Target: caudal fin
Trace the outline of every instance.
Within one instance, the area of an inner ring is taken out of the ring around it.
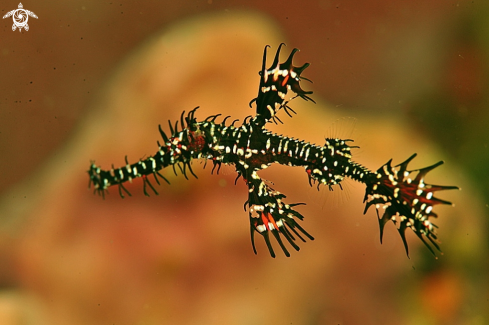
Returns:
[[[405,230],[409,228],[418,236],[434,255],[434,251],[425,238],[439,251],[436,230],[437,226],[430,221],[431,217],[437,218],[437,214],[433,212],[433,207],[438,204],[444,204],[451,205],[453,203],[434,197],[434,192],[442,190],[455,189],[459,188],[455,186],[443,186],[427,184],[424,181],[426,174],[443,163],[442,161],[428,167],[412,170],[407,170],[408,163],[417,155],[414,154],[405,161],[394,167],[391,166],[391,160],[377,170],[375,180],[367,184],[366,192],[364,202],[366,202],[365,213],[370,206],[374,205],[377,210],[377,214],[379,218],[380,238],[382,243],[383,230],[386,223],[391,220],[397,225],[399,233],[403,241],[406,252],[409,255],[407,242],[405,236]],[[414,172],[418,172],[414,178],[410,178],[409,175]],[[384,210],[382,217],[380,217],[379,210]]]

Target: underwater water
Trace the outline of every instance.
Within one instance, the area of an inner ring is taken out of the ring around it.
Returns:
[[[34,12],[38,18],[28,17],[29,30],[12,31],[12,16],[2,20],[0,72],[0,166],[0,324],[414,324],[484,324],[489,322],[487,242],[489,135],[487,131],[489,71],[488,5],[469,1],[322,1],[294,3],[249,1],[139,2],[100,2],[92,1],[23,3],[25,9]],[[282,123],[268,125],[273,132],[323,145],[325,137],[350,137],[359,148],[351,151],[355,161],[375,171],[392,157],[394,166],[417,153],[409,168],[422,168],[443,160],[444,164],[426,176],[426,183],[458,186],[463,190],[438,192],[436,196],[456,206],[435,205],[437,232],[443,254],[433,255],[411,231],[405,235],[410,249],[408,258],[395,225],[387,223],[380,245],[378,218],[372,207],[364,216],[364,185],[350,180],[330,191],[327,186],[310,186],[302,167],[273,166],[258,173],[286,197],[288,202],[305,202],[297,209],[305,218],[300,224],[316,239],[301,244],[299,253],[290,247],[291,257],[286,258],[274,241],[277,257],[272,259],[262,238],[256,240],[257,256],[253,252],[247,211],[242,210],[249,190],[240,179],[235,186],[236,170],[226,165],[211,175],[212,163],[194,160],[192,168],[198,178],[184,176],[170,168],[160,171],[170,181],[155,187],[159,195],[144,196],[141,178],[125,185],[132,196],[121,199],[115,186],[103,199],[88,189],[88,169],[92,160],[106,169],[125,165],[125,155],[131,163],[155,154],[161,141],[158,124],[168,132],[168,120],[175,122],[182,112],[200,106],[195,115],[202,119],[214,114],[231,115],[230,121],[255,114],[248,104],[257,94],[264,45],[271,45],[269,64],[279,43],[285,42],[284,57],[294,48],[300,48],[293,61],[298,65],[309,62],[301,87],[312,92],[316,104],[296,99],[289,104],[297,114],[278,113]],[[355,124],[330,127],[341,118],[355,118]],[[1,4],[2,16],[17,7]]]

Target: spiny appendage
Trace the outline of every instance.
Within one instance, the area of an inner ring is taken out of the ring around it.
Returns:
[[[291,116],[290,112],[296,113],[287,105],[288,101],[292,99],[286,100],[285,96],[290,89],[297,95],[294,98],[298,96],[306,100],[310,100],[313,102],[315,101],[306,95],[312,94],[312,91],[304,91],[299,84],[302,79],[310,81],[307,78],[301,77],[301,73],[309,66],[309,62],[299,67],[293,66],[292,62],[294,54],[299,50],[294,48],[288,58],[284,63],[279,64],[279,57],[280,51],[284,43],[280,43],[273,62],[270,68],[266,70],[266,60],[268,44],[264,50],[262,68],[260,72],[260,82],[258,96],[250,102],[250,107],[253,102],[256,102],[256,110],[257,114],[253,121],[262,126],[271,119],[280,121],[276,114],[282,107],[288,115]]]
[[[309,234],[297,223],[296,218],[303,221],[303,216],[293,208],[304,203],[288,204],[282,201],[286,196],[274,190],[269,186],[253,171],[249,180],[246,180],[249,188],[249,198],[245,205],[247,204],[249,209],[250,221],[251,240],[254,252],[257,253],[254,240],[254,233],[257,232],[263,236],[270,253],[272,257],[276,257],[270,239],[270,233],[274,236],[287,257],[291,256],[281,239],[281,235],[285,238],[294,249],[298,251],[300,250],[299,246],[295,243],[295,235],[304,242],[303,235],[311,240],[315,239]]]
[[[382,242],[383,230],[386,223],[391,220],[398,226],[398,230],[403,241],[407,254],[409,255],[407,242],[405,236],[405,229],[411,228],[435,256],[434,249],[424,240],[425,236],[435,248],[440,251],[438,244],[435,228],[438,228],[429,220],[430,216],[435,218],[438,216],[432,211],[434,205],[441,204],[452,205],[447,201],[439,199],[433,196],[434,192],[442,190],[455,189],[459,188],[455,186],[443,186],[427,184],[424,181],[426,174],[443,163],[442,161],[428,167],[412,170],[407,170],[408,163],[417,155],[413,154],[407,160],[396,166],[398,169],[391,167],[391,160],[384,165],[375,173],[376,177],[371,182],[367,183],[367,187],[364,202],[367,202],[364,213],[373,205],[376,207],[379,219],[380,233],[380,238]],[[407,177],[413,172],[418,172],[414,179]],[[385,211],[381,219],[379,213],[380,208]]]
[[[125,157],[126,165],[120,168],[114,168],[114,166],[109,170],[103,170],[92,161],[89,171],[89,188],[93,184],[95,192],[104,197],[109,186],[118,185],[120,197],[124,198],[124,191],[127,195],[132,196],[123,184],[128,181],[132,183],[132,179],[142,177],[144,186],[143,189],[145,195],[149,196],[147,189],[148,186],[156,195],[158,193],[147,177],[152,174],[156,182],[160,184],[158,177],[169,183],[167,179],[158,172],[163,168],[172,165],[175,174],[177,174],[176,167],[188,180],[187,172],[190,172],[193,176],[197,178],[191,167],[190,163],[193,158],[199,158],[205,144],[205,140],[199,132],[197,123],[194,117],[196,108],[189,112],[184,119],[185,110],[181,116],[180,121],[182,128],[181,132],[178,129],[178,121],[173,125],[169,120],[170,136],[169,138],[159,125],[159,130],[164,142],[162,146],[158,141],[159,150],[155,155],[139,161],[131,165]]]

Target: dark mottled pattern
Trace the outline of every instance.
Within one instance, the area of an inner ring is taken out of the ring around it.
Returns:
[[[397,225],[407,253],[408,249],[404,231],[409,228],[434,252],[425,238],[439,251],[434,225],[429,217],[436,217],[432,207],[437,204],[451,204],[432,195],[435,191],[458,188],[453,186],[441,186],[426,184],[423,179],[429,171],[443,163],[416,170],[407,170],[408,163],[416,156],[413,155],[394,169],[390,161],[376,171],[372,171],[352,160],[350,139],[337,139],[327,138],[323,146],[314,145],[304,141],[271,133],[265,127],[266,123],[281,121],[276,115],[281,108],[289,115],[294,112],[288,105],[290,100],[297,97],[313,101],[309,96],[312,91],[305,91],[300,87],[301,74],[309,64],[296,67],[292,64],[293,56],[298,50],[294,49],[285,62],[279,64],[280,44],[270,69],[266,69],[267,46],[264,51],[258,96],[249,103],[256,103],[256,115],[245,119],[240,125],[236,125],[236,120],[226,126],[227,117],[218,123],[219,114],[211,116],[200,122],[195,117],[196,108],[187,113],[183,112],[179,121],[173,124],[169,121],[169,136],[159,127],[163,142],[155,155],[130,165],[126,159],[126,166],[104,170],[92,163],[88,172],[96,192],[104,196],[109,186],[118,185],[120,196],[130,195],[123,185],[127,181],[141,177],[144,183],[143,192],[148,195],[148,188],[158,194],[148,178],[151,174],[159,185],[159,179],[169,181],[158,171],[169,166],[179,171],[186,177],[190,174],[195,175],[191,167],[192,160],[202,158],[211,160],[218,169],[222,163],[234,165],[238,174],[237,180],[241,177],[248,186],[248,199],[244,205],[249,213],[252,244],[255,252],[254,236],[255,232],[263,236],[271,255],[275,255],[270,239],[272,235],[286,255],[291,256],[282,238],[296,250],[300,250],[295,240],[315,239],[297,223],[304,218],[295,208],[302,203],[285,203],[285,195],[275,190],[265,181],[261,179],[257,172],[275,163],[291,166],[303,166],[308,174],[310,184],[314,183],[327,185],[330,189],[348,177],[366,185],[365,213],[373,204],[378,212],[381,240],[384,226],[390,220]],[[418,172],[414,178],[408,178],[412,172]],[[295,95],[291,99],[286,96],[291,92]],[[378,211],[384,211],[381,218]]]

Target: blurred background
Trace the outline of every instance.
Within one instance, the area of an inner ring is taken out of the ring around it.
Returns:
[[[0,297],[0,324],[489,324],[488,228],[489,198],[489,130],[489,3],[482,1],[423,0],[280,1],[75,1],[22,2],[40,18],[29,18],[29,31],[12,31],[12,17],[0,21]],[[87,189],[87,170],[92,159],[104,168],[123,165],[125,154],[131,162],[156,153],[157,125],[179,118],[181,112],[199,106],[198,119],[219,113],[241,119],[253,113],[247,103],[256,96],[263,49],[269,43],[273,54],[280,42],[287,42],[284,57],[294,46],[302,50],[295,57],[295,64],[312,63],[303,75],[314,82],[302,87],[313,92],[317,105],[296,100],[290,104],[299,114],[270,129],[282,134],[321,144],[325,136],[352,137],[361,148],[354,152],[355,160],[375,170],[392,158],[397,165],[415,152],[419,154],[409,167],[420,168],[445,159],[444,165],[428,175],[427,183],[462,186],[463,190],[439,193],[439,197],[454,202],[456,207],[435,207],[444,254],[434,258],[415,236],[408,235],[411,258],[407,258],[395,227],[389,224],[380,245],[375,211],[363,215],[363,185],[347,181],[343,191],[309,188],[304,170],[273,166],[259,175],[274,182],[277,190],[286,194],[289,203],[305,202],[303,225],[317,240],[301,244],[301,251],[272,259],[260,241],[256,257],[251,250],[247,212],[242,209],[247,189],[240,181],[235,187],[233,167],[224,168],[216,176],[199,161],[193,165],[199,179],[188,179],[163,171],[173,184],[158,186],[159,196],[144,197],[140,179],[127,186],[133,197],[122,200],[113,188],[105,201]],[[1,2],[0,16],[18,7],[17,1]],[[354,125],[340,118],[355,118]]]

